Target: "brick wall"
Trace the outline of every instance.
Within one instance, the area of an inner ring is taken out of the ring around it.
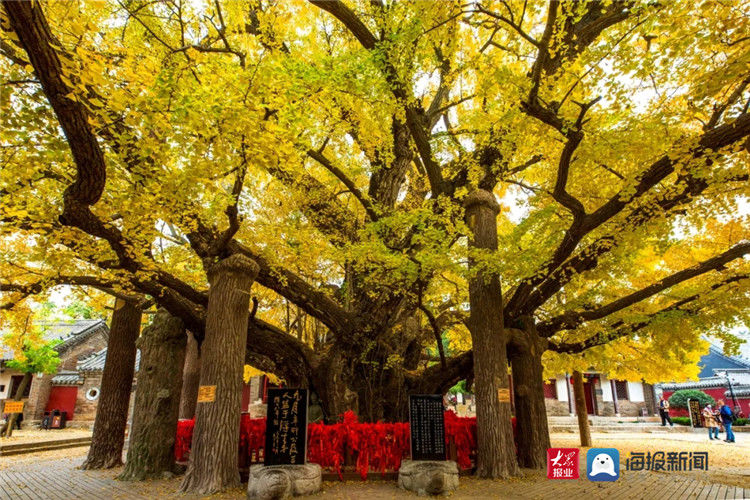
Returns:
[[[51,382],[54,375],[50,374],[46,374],[41,377],[35,375],[32,380],[29,397],[24,409],[24,419],[33,420],[39,420],[42,418],[50,393],[52,385]]]
[[[547,414],[553,416],[567,416],[570,414],[569,412],[568,401],[560,401],[556,399],[550,398],[545,398],[545,403]]]
[[[75,418],[78,421],[94,421],[99,398],[90,401],[87,397],[89,390],[94,388],[100,391],[101,387],[102,372],[84,372],[84,380],[83,384],[79,386],[78,394],[76,403]]]
[[[640,416],[642,409],[647,408],[646,402],[634,402],[626,400],[618,399],[618,404],[621,416],[626,417],[633,417]],[[615,414],[613,402],[605,402],[601,400],[601,397],[597,397],[597,402],[598,416],[614,416]]]
[[[83,342],[67,350],[60,356],[61,362],[58,371],[64,370],[71,371],[76,370],[76,366],[79,361],[99,351],[107,346],[106,340],[100,332],[92,335]]]
[[[58,371],[74,371],[79,361],[97,352],[106,347],[106,340],[100,331],[93,334],[83,342],[63,351],[60,355],[60,363],[58,367]],[[40,420],[44,413],[52,386],[51,381],[55,374],[40,377],[34,376],[31,385],[29,398],[25,406],[24,413],[24,418],[31,420]],[[79,398],[82,392],[79,389]]]

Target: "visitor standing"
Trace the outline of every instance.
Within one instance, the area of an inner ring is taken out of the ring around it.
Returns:
[[[718,435],[719,433],[719,422],[713,411],[712,406],[709,404],[703,409],[702,414],[704,422],[704,426],[708,429],[709,440],[719,439]]]
[[[660,399],[659,406],[659,410],[662,422],[662,426],[665,426],[668,421],[671,427],[675,427],[670,417],[669,412],[669,403],[667,399],[662,395]]]
[[[733,412],[729,406],[725,404],[723,400],[719,400],[718,404],[720,417],[723,424],[726,430],[726,439],[723,441],[730,443],[735,443],[735,438],[734,434],[732,430],[732,426],[734,422],[735,417]]]

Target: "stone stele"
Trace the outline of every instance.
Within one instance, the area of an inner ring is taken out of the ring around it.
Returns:
[[[420,495],[440,495],[449,493],[458,489],[459,479],[459,470],[455,461],[423,461],[403,460],[400,467],[398,481],[399,487],[416,493]]]
[[[247,495],[249,500],[278,500],[287,499],[296,496],[313,494],[321,490],[322,472],[320,465],[316,464],[264,466],[260,464],[250,466]]]

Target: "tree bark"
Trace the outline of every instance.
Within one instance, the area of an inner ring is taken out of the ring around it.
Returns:
[[[249,292],[259,269],[256,263],[246,257],[236,254],[219,262],[208,269],[208,277],[210,285],[205,337],[202,346],[202,365],[200,379],[200,386],[215,386],[215,401],[198,404],[189,463],[186,475],[179,491],[207,495],[240,485],[238,457],[243,368],[248,327],[250,296]]]
[[[507,355],[506,351],[508,336],[503,327],[503,308],[499,276],[482,263],[478,263],[475,256],[469,256],[469,294],[471,310],[468,324],[472,339],[475,382],[475,391],[477,399],[477,429],[478,451],[477,476],[485,478],[506,478],[519,475],[511,422]],[[492,252],[497,249],[497,230],[496,217],[499,212],[499,207],[492,193],[485,190],[476,190],[467,197],[465,202],[467,223],[473,234],[470,243],[471,248]]]
[[[122,454],[129,407],[129,402],[133,379],[136,354],[136,341],[140,332],[142,311],[137,305],[120,299],[116,299],[110,327],[110,331],[107,346],[107,355],[101,381],[101,395],[97,408],[91,446],[86,460],[81,466],[82,469],[102,469],[116,467],[122,465]]]
[[[357,392],[351,390],[348,385],[352,380],[352,375],[344,370],[347,358],[331,351],[321,362],[320,366],[314,371],[312,382],[313,388],[318,395],[324,412],[326,421],[330,423],[341,421],[345,412],[351,410],[359,414],[358,396]]]
[[[579,432],[581,444],[582,447],[591,447],[591,438],[584,392],[583,377],[582,373],[579,371],[573,371],[574,393],[579,428]]]
[[[191,332],[187,332],[187,346],[183,374],[183,385],[180,403],[179,416],[180,419],[192,419],[195,415],[197,397],[200,381],[200,371],[201,363],[199,346],[194,336]]]
[[[518,461],[520,466],[529,468],[542,469],[546,467],[546,454],[550,444],[549,432],[544,397],[542,355],[546,348],[546,339],[540,338],[532,325],[526,325],[518,340],[514,339],[514,347],[511,362],[513,376],[515,409],[518,441]],[[530,317],[528,321],[534,321]]]
[[[164,309],[160,309],[155,316],[151,325],[147,326],[136,343],[141,353],[136,392],[133,423],[125,469],[118,479],[123,480],[140,480],[160,477],[174,470],[174,446],[176,437],[177,421],[182,383],[182,370],[184,362],[186,335],[184,324],[179,318],[172,316]]]
[[[32,377],[32,373],[26,372],[23,377],[16,391],[16,393],[13,399],[16,401],[21,401],[26,388],[30,384]],[[6,433],[6,437],[11,437],[13,429],[19,413],[14,413],[9,416],[7,424]]]

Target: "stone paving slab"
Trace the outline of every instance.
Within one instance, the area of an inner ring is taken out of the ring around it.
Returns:
[[[609,500],[628,499],[681,499],[692,498],[712,500],[750,498],[750,484],[745,488],[717,483],[674,473],[635,472],[623,471],[620,480],[610,483],[594,483],[585,479],[585,474],[578,480],[547,480],[540,471],[527,471],[527,477],[505,481],[495,481],[461,477],[459,490],[450,498],[461,499],[494,499],[498,498],[519,499],[604,499]],[[175,494],[181,478],[133,483],[114,480],[120,469],[101,471],[83,471],[76,468],[83,460],[84,456],[66,457],[7,465],[0,469],[0,499],[28,500],[69,499],[138,499],[171,498],[191,499],[196,497]],[[308,498],[320,499],[327,498],[380,500],[396,498],[415,498],[414,494],[399,490],[393,481],[375,481],[367,482],[353,481],[344,483],[336,482],[324,483],[323,491]],[[244,490],[235,490],[214,497],[245,499]]]

